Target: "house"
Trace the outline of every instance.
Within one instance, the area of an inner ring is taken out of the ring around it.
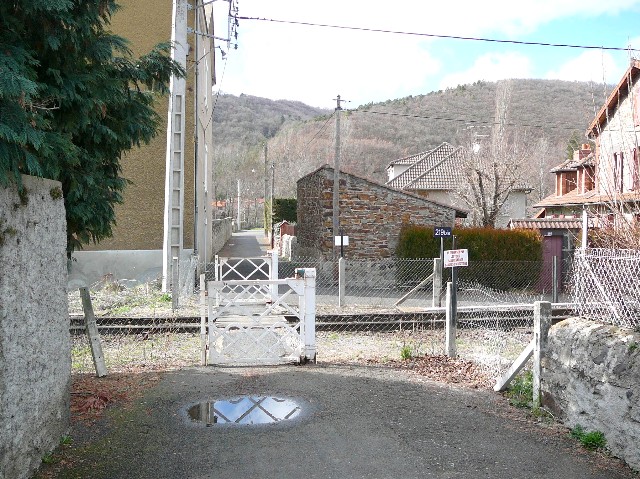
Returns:
[[[465,156],[468,152],[462,147],[455,147],[445,142],[437,147],[427,151],[392,161],[387,167],[388,180],[386,184],[391,187],[412,192],[441,203],[449,205],[455,208],[468,208],[458,193],[461,189],[465,181],[462,170],[466,162]],[[515,217],[524,217],[526,213],[526,196],[530,190],[526,185],[519,185],[510,192],[496,222],[496,227],[506,227],[510,218]],[[478,222],[472,212],[464,223],[473,224]]]
[[[587,129],[586,136],[595,143],[595,151],[585,142],[572,157],[550,170],[555,176],[555,192],[534,205],[539,210],[532,219],[516,219],[511,221],[511,227],[539,229],[544,238],[545,263],[549,263],[551,256],[561,257],[563,263],[570,259],[582,226],[581,219],[584,211],[588,213],[590,229],[606,226],[617,226],[634,223],[639,218],[640,189],[639,146],[640,124],[640,83],[640,61],[634,59],[620,81],[611,93]]]
[[[411,192],[399,190],[352,174],[340,171],[339,190],[339,226],[349,238],[349,245],[345,249],[345,256],[352,258],[384,258],[393,256],[397,245],[400,231],[403,225],[444,226],[452,227],[456,217],[464,217],[467,212]],[[298,255],[330,258],[334,253],[333,224],[333,197],[334,169],[326,164],[297,181],[297,223],[296,227]]]
[[[113,236],[97,244],[86,245],[83,250],[74,253],[70,277],[75,280],[74,285],[92,283],[105,274],[112,274],[116,278],[147,280],[162,275],[163,263],[167,255],[163,253],[165,230],[165,191],[168,142],[167,126],[169,95],[158,98],[156,110],[165,123],[160,129],[159,133],[149,144],[134,148],[121,158],[122,175],[131,182],[124,191],[123,203],[116,206],[116,223],[113,227]],[[212,127],[210,123],[212,107],[211,92],[215,68],[212,46],[207,37],[201,36],[196,48],[194,34],[188,34],[188,40],[186,93],[184,97],[184,129],[183,134],[184,146],[181,150],[184,160],[183,168],[174,168],[172,179],[182,175],[184,187],[171,189],[171,198],[182,196],[184,200],[179,211],[182,235],[174,231],[177,221],[170,221],[172,252],[178,244],[184,258],[195,252],[200,256],[199,264],[212,257],[211,219],[213,218],[210,198],[214,188],[207,186],[207,171],[212,171]],[[155,2],[150,0],[120,0],[121,9],[112,16],[110,30],[130,41],[130,46],[135,56],[149,52],[156,44],[170,42],[172,34],[172,1]],[[207,33],[213,28],[209,15],[198,14],[199,24],[195,26],[195,9],[188,9],[187,18],[188,26]],[[195,120],[201,125],[198,130],[198,140],[194,145]],[[196,96],[200,105],[196,115],[194,104]],[[186,1],[180,0],[176,4],[186,9]],[[199,80],[196,87],[194,72],[197,68]],[[179,209],[172,204],[172,213]],[[199,5],[200,11],[208,10]],[[199,59],[194,58],[197,51]]]

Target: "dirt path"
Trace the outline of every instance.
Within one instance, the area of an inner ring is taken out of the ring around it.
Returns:
[[[539,425],[526,419],[522,412],[507,405],[505,399],[489,391],[455,388],[432,382],[412,373],[386,367],[318,365],[253,368],[193,368],[160,374],[160,381],[150,381],[145,394],[126,408],[115,408],[108,412],[107,419],[87,429],[77,422],[73,434],[77,441],[64,458],[72,467],[58,467],[59,471],[43,477],[112,479],[151,478],[354,478],[543,478],[618,479],[636,477],[616,460],[585,451],[560,427]],[[269,426],[208,426],[189,420],[186,409],[202,401],[235,398],[244,395],[296,398],[302,406],[301,417]]]

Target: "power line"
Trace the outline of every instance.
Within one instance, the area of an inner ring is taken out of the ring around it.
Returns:
[[[335,114],[335,110],[327,119],[320,129],[318,130],[314,136],[307,144],[303,150],[306,151],[313,142],[326,128],[328,124],[331,119]]]
[[[297,25],[330,28],[347,30],[415,36],[434,38],[484,42],[533,46],[555,47],[581,49],[588,49],[612,51],[639,51],[625,47],[617,47],[588,45],[566,44],[539,42],[533,42],[475,37],[424,33],[382,29],[341,25],[323,24],[308,22],[264,18],[256,17],[236,16],[235,18],[239,20],[249,20],[276,23]]]

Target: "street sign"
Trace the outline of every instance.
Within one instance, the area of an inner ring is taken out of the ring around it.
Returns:
[[[337,246],[349,246],[349,236],[345,235],[341,236],[334,236],[334,245]]]
[[[434,237],[451,237],[452,233],[452,228],[450,227],[434,227]]]
[[[444,268],[450,268],[457,267],[468,266],[468,249],[460,249],[456,250],[444,250]]]

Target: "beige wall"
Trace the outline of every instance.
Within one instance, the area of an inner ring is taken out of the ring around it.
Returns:
[[[123,204],[116,207],[116,225],[113,229],[114,236],[98,244],[84,247],[88,250],[147,250],[162,249],[163,235],[166,135],[168,96],[159,97],[157,109],[162,119],[162,124],[158,136],[148,145],[133,149],[122,158],[123,176],[133,182],[125,191]],[[119,0],[122,8],[112,19],[112,30],[130,41],[134,55],[138,56],[149,51],[156,44],[169,41],[171,34],[172,0]],[[193,106],[193,76],[188,79],[187,88],[189,97],[186,107],[185,178],[184,248],[193,248],[194,189]]]

